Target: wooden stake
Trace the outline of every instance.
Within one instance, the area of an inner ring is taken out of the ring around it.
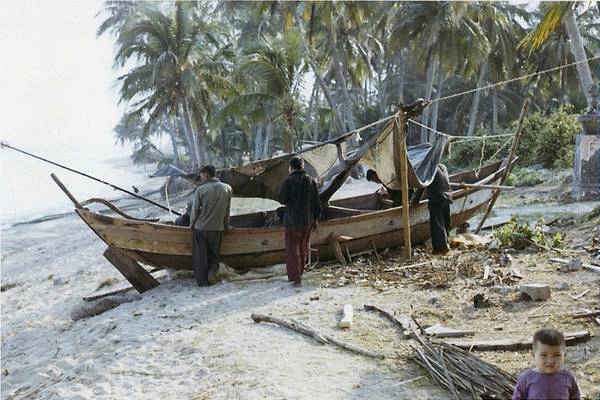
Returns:
[[[408,186],[408,157],[406,145],[406,116],[404,112],[400,111],[395,122],[394,141],[394,148],[399,150],[398,151],[396,159],[400,164],[395,166],[397,176],[399,171],[401,183],[402,202],[404,249],[404,255],[407,260],[411,260],[412,251],[411,244],[409,207]]]
[[[529,102],[529,98],[526,98],[523,104],[516,128],[514,137],[508,158],[506,166],[500,181],[500,186],[504,183],[509,173],[513,158],[519,143],[521,132],[522,125],[528,106]],[[497,190],[492,197],[485,213],[483,217],[476,228],[475,233],[479,233],[483,226],[483,225],[490,214],[501,191]]]

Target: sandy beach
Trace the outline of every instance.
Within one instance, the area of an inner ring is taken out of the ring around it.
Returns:
[[[456,250],[441,260],[443,266],[471,262],[476,272],[471,278],[449,270],[452,284],[438,288],[421,286],[415,279],[374,279],[352,279],[348,271],[377,261],[373,258],[359,259],[345,269],[333,264],[308,271],[303,288],[291,288],[283,276],[251,281],[225,282],[206,288],[197,288],[189,275],[158,272],[162,285],[141,295],[139,300],[124,304],[95,317],[72,322],[69,314],[84,303],[82,297],[129,286],[114,268],[101,256],[105,246],[75,214],[33,225],[20,225],[2,231],[2,399],[366,399],[451,398],[410,360],[410,342],[399,338],[397,328],[377,315],[363,311],[363,304],[375,304],[395,312],[412,313],[426,325],[441,322],[448,326],[476,330],[475,339],[527,337],[539,327],[551,324],[567,331],[586,329],[597,335],[598,329],[591,320],[554,317],[528,319],[539,303],[513,301],[514,291],[490,309],[475,310],[469,300],[473,294],[488,289],[477,286],[484,264],[467,251]],[[556,266],[546,262],[550,254],[515,255],[528,279],[544,280],[555,287],[562,281],[568,282],[569,290],[555,291],[551,300],[540,312],[560,312],[597,306],[600,293],[598,274],[583,271],[557,275]],[[377,360],[319,344],[314,340],[274,325],[254,323],[249,316],[256,312],[301,320],[351,343],[391,356],[384,360]],[[574,371],[584,394],[597,397],[600,384],[600,341],[597,336],[588,342],[569,348],[566,367]],[[516,375],[531,361],[528,352],[482,352],[476,354]],[[336,328],[344,304],[353,304],[356,322],[350,331]],[[571,236],[587,241],[592,225],[583,226]],[[568,296],[590,288],[590,292],[576,302]],[[431,258],[424,247],[419,257]],[[137,215],[153,214],[144,207]]]

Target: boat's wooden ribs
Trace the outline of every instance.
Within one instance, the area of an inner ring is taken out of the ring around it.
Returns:
[[[127,255],[123,250],[110,246],[105,251],[103,255],[124,276],[138,292],[142,293],[159,285],[159,282],[136,261]]]

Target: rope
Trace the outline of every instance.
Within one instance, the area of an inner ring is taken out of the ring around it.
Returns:
[[[487,85],[482,87],[469,90],[427,101],[427,105],[436,102],[453,98],[478,91],[483,90],[513,82],[569,67],[575,65],[591,61],[600,59],[600,55],[598,55],[587,59],[574,62],[551,68],[533,73]],[[501,137],[514,136],[511,134],[499,135],[479,136],[475,137],[471,136],[459,136],[447,134],[433,129],[414,120],[409,119],[410,122],[427,129],[437,134],[446,136],[452,139],[461,138],[467,138],[469,139],[464,141],[477,140],[484,140],[487,138]],[[389,120],[397,116],[398,112],[369,124],[348,132],[338,137],[338,139],[350,136],[361,132],[367,129]]]
[[[454,143],[461,143],[470,141],[475,140],[484,140],[490,138],[504,137],[515,136],[512,134],[488,135],[480,136],[467,136],[453,135],[442,132],[434,129],[428,126],[422,124],[412,119],[407,120],[434,133],[440,135],[445,136],[451,139],[465,139]]]
[[[529,74],[499,82],[491,84],[478,88],[473,89],[466,91],[457,93],[452,95],[441,97],[437,99],[431,100],[432,103],[453,98],[467,94],[491,88],[524,79],[551,72],[579,64],[584,63],[591,61],[600,59],[600,55],[595,56],[584,60],[570,63]]]

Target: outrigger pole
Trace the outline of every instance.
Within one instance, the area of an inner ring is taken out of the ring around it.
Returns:
[[[77,170],[71,168],[52,161],[17,148],[10,145],[2,141],[0,144],[2,148],[8,148],[45,162],[67,170],[83,176],[87,178],[106,185],[112,187],[113,189],[121,191],[141,200],[143,200],[156,206],[160,208],[171,212],[179,216],[182,214],[171,210],[167,207],[161,204],[132,192],[95,177]]]

